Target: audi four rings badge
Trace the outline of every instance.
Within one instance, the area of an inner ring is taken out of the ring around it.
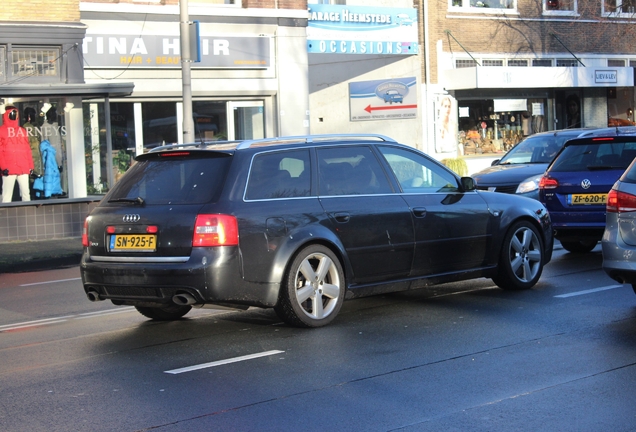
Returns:
[[[140,219],[140,215],[138,214],[127,214],[123,216],[123,222],[129,223],[138,222]]]
[[[584,189],[589,189],[591,185],[591,181],[588,179],[583,179],[581,183],[581,187]]]

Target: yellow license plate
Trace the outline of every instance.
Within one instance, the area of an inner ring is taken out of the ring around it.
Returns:
[[[142,234],[133,234],[131,235],[128,234],[124,235],[111,235],[110,240],[110,250],[115,252],[120,251],[152,252],[156,251],[156,235]]]
[[[607,201],[607,194],[572,194],[568,196],[568,204],[573,205],[605,205]]]

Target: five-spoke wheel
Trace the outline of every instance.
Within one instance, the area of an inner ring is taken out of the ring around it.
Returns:
[[[500,287],[504,289],[517,290],[528,289],[535,285],[541,275],[544,264],[544,255],[543,244],[537,228],[527,221],[519,221],[510,228],[504,240],[499,265],[498,274],[493,280]]]

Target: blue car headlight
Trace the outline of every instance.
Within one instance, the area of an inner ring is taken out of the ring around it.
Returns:
[[[522,181],[517,188],[515,193],[520,194],[532,192],[538,190],[539,182],[543,175],[544,174],[540,174],[528,178]]]

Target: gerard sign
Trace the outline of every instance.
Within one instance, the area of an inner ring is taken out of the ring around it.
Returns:
[[[180,45],[180,40],[179,36],[161,35],[131,35],[93,34],[87,33],[84,39],[83,52],[86,68],[181,68]],[[262,69],[270,67],[270,48],[271,42],[269,37],[213,36],[201,36],[201,62],[192,63],[192,68]]]

